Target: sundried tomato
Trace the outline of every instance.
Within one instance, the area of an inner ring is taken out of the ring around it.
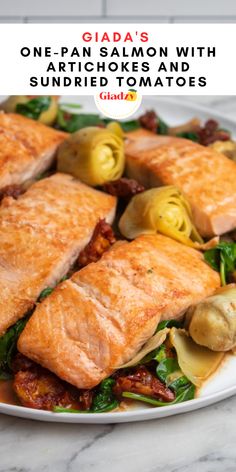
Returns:
[[[114,394],[120,397],[124,391],[145,395],[158,399],[165,402],[172,402],[175,398],[175,393],[171,390],[148,370],[145,366],[139,366],[134,373],[127,375],[122,375],[117,377],[115,385],[113,389]]]
[[[141,126],[142,127],[154,133],[157,133],[158,127],[159,122],[158,117],[155,111],[153,110],[149,110],[139,117],[139,122]]]
[[[81,252],[78,259],[78,266],[81,268],[87,265],[92,262],[96,262],[100,259],[104,252],[108,250],[114,243],[115,243],[116,239],[111,226],[103,219],[98,222],[95,228],[91,239],[85,248]]]
[[[13,384],[13,388],[22,405],[31,408],[47,410],[51,411],[54,407],[58,406],[66,408],[72,408],[80,410],[89,410],[91,406],[93,397],[93,392],[88,390],[80,390],[61,380],[55,375],[21,354],[17,354],[13,363],[13,367],[15,374]]]
[[[205,146],[207,146],[212,143],[216,141],[225,141],[230,139],[230,134],[228,131],[222,130],[219,129],[219,125],[217,121],[212,119],[209,119],[205,124],[197,133],[199,141],[199,143]]]
[[[136,180],[123,177],[117,180],[106,183],[103,187],[104,191],[105,191],[110,194],[119,198],[130,198],[135,195],[144,191],[146,189],[142,186],[144,185],[139,184]]]

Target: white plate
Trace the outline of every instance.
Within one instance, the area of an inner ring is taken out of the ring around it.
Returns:
[[[73,423],[115,423],[146,420],[165,417],[195,410],[212,404],[236,394],[236,356],[228,356],[224,361],[217,373],[206,383],[199,393],[198,397],[193,400],[178,404],[159,408],[143,406],[141,403],[136,407],[128,411],[120,412],[93,414],[86,414],[54,413],[17,406],[0,403],[0,412],[8,415],[37,420],[54,422]],[[182,104],[180,100],[170,98],[154,97],[143,99],[143,103],[138,113],[139,114],[149,108],[155,109],[165,121],[171,125],[175,125],[180,124],[196,116],[203,120],[210,118],[214,118],[219,121],[222,128],[230,129],[236,138],[236,122],[227,118],[222,115],[204,107],[188,103]],[[83,104],[85,112],[96,111],[93,99],[88,97],[64,97],[64,102],[77,102]]]

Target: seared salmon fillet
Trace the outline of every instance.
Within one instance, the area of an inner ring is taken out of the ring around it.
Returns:
[[[26,314],[27,310],[32,308],[42,290],[48,286],[52,286],[60,280],[67,272],[81,251],[90,240],[95,226],[100,218],[106,218],[108,222],[112,222],[115,213],[116,199],[104,193],[95,190],[81,183],[71,176],[63,174],[56,174],[32,185],[27,192],[15,200],[9,196],[3,200],[0,213],[0,336],[4,333],[6,329]]]
[[[185,194],[191,205],[195,224],[202,236],[209,237],[222,234],[234,229],[236,225],[236,163],[211,148],[202,146],[189,140],[175,137],[159,136],[144,130],[138,130],[127,135],[126,149],[127,171],[128,176],[136,179],[147,188],[162,185],[176,185]]]
[[[58,145],[67,137],[67,133],[55,130],[36,121],[30,119],[18,114],[0,112],[0,188],[10,185],[19,184],[38,175],[47,169],[51,164],[55,155]]]
[[[159,321],[163,319],[176,318],[182,315],[190,305],[195,304],[215,291],[220,285],[219,274],[211,269],[204,261],[201,253],[162,235],[144,235],[131,242],[118,242],[96,263],[92,263],[73,275],[72,278],[58,285],[49,297],[39,304],[26,326],[18,341],[18,348],[21,353],[52,371],[61,378],[79,388],[93,388],[104,378],[111,374],[117,367],[130,360],[153,334]]]

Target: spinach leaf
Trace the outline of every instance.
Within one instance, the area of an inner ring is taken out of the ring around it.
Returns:
[[[59,128],[70,133],[76,132],[77,131],[85,127],[92,126],[97,126],[102,124],[102,121],[98,114],[78,114],[65,112],[60,106],[58,113],[57,120],[57,124]]]
[[[188,379],[187,377],[183,375],[177,378],[169,384],[169,387],[176,392],[177,392],[177,395],[182,392],[182,389],[186,387],[191,387],[189,386],[193,385]]]
[[[199,138],[197,134],[193,132],[180,132],[179,134],[178,132],[176,136],[179,137],[191,140],[195,142],[199,142]]]
[[[177,359],[178,358],[166,358],[161,361],[158,365],[156,369],[156,373],[158,378],[170,388],[175,391],[177,397],[182,391],[182,388],[185,388],[191,385],[191,383],[186,376],[182,375]]]
[[[150,404],[154,406],[160,407],[165,406],[170,406],[175,404],[180,403],[193,399],[195,394],[195,388],[193,384],[192,384],[188,387],[180,390],[174,401],[170,402],[163,402],[147,396],[133,393],[129,392],[124,392],[122,393],[122,397],[130,399],[139,401]]]
[[[47,96],[40,96],[36,98],[34,98],[25,103],[19,104],[17,104],[16,108],[16,112],[27,117],[32,119],[37,120],[41,114],[43,112],[49,109],[51,102],[51,97]]]
[[[119,122],[120,125],[124,132],[128,132],[133,131],[140,128],[140,125],[139,120],[132,120],[124,122]],[[109,123],[114,121],[113,119],[107,118],[103,118],[102,121],[104,125],[110,124]]]
[[[217,248],[208,249],[210,250],[205,251],[204,256],[205,261],[211,266],[214,270],[219,271],[220,263],[220,252]]]
[[[158,348],[158,352],[154,353],[153,360],[155,360],[160,363],[162,360],[166,359],[166,348],[165,344],[163,344]]]
[[[24,328],[28,320],[29,315],[22,319],[18,320],[0,339],[0,379],[11,378],[11,365],[13,357],[16,352],[16,346],[18,338],[20,334]]]
[[[178,362],[176,358],[165,358],[167,359],[163,359],[158,365],[156,369],[156,373],[158,378],[164,383],[166,384],[167,382],[168,376],[174,372],[179,370],[179,367]]]
[[[39,296],[38,301],[40,302],[48,296],[53,292],[54,288],[50,287],[46,287],[41,293]]]
[[[142,360],[137,363],[140,364],[146,364],[152,360],[159,362],[166,358],[166,350],[164,342],[163,344],[146,355]],[[176,328],[182,327],[182,322],[174,320],[164,320],[158,324],[156,332],[158,332],[168,327],[170,328],[173,327],[178,327]]]
[[[158,125],[157,134],[164,135],[168,135],[168,132],[169,128],[167,124],[160,118],[158,116]]]
[[[138,120],[129,120],[131,121],[124,122],[120,122],[120,124],[124,132],[130,132],[136,130],[140,128],[140,125]]]
[[[182,326],[182,322],[175,320],[163,320],[165,321],[161,321],[158,325],[156,331],[157,332],[163,329],[167,328],[176,327],[178,328]]]
[[[8,380],[12,379],[12,374],[11,372],[1,371],[0,369],[0,380]]]
[[[91,410],[96,413],[101,412],[109,411],[114,409],[118,406],[118,402],[114,397],[112,389],[115,383],[115,380],[111,378],[107,378],[102,381],[99,387],[98,393],[96,395],[93,400]]]
[[[68,279],[70,277],[68,275],[64,275],[60,280],[60,282],[58,283],[60,283]]]
[[[221,277],[221,282],[223,286],[227,284],[228,278],[230,274],[236,270],[236,243],[220,242],[216,247],[208,250],[204,253],[204,257],[206,261],[211,267],[219,272]]]
[[[137,363],[140,364],[146,364],[153,360],[160,362],[164,359],[166,358],[166,350],[164,342],[163,344],[149,353]]]
[[[5,334],[0,338],[0,380],[4,380],[12,377],[11,372],[11,366],[13,357],[17,351],[16,347],[18,338],[20,334],[23,330],[27,322],[33,311],[34,310],[30,310],[23,319],[18,320],[13,326],[9,328]],[[41,301],[49,295],[50,295],[55,288],[47,287],[41,293],[37,301]],[[66,279],[68,276],[64,276],[60,281],[60,282]]]
[[[85,410],[80,410],[68,408],[61,407],[57,406],[56,406],[53,408],[53,412],[58,413],[73,413],[80,414],[78,413],[82,414],[87,413],[91,413],[91,411]]]
[[[70,133],[72,133],[86,127],[91,126],[105,126],[114,120],[107,118],[101,118],[98,114],[88,113],[72,113],[68,112],[68,109],[72,109],[81,108],[81,105],[71,104],[61,104],[59,108],[57,119],[57,126],[61,129]],[[127,132],[135,130],[140,128],[140,124],[138,120],[132,120],[120,123],[123,131]]]
[[[46,287],[40,294],[38,298],[38,302],[40,302],[52,293],[55,288],[55,286],[53,287]],[[68,279],[68,275],[63,276],[59,281],[58,284]]]

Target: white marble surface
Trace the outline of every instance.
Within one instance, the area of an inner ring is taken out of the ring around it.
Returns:
[[[236,472],[236,467],[236,396],[210,407],[190,413],[148,422],[113,425],[72,425],[44,423],[18,419],[0,415],[0,472],[137,472]],[[181,98],[213,107],[228,116],[236,119],[236,97],[215,97],[189,97]]]

